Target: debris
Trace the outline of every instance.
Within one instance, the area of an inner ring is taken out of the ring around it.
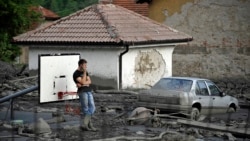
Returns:
[[[110,141],[125,140],[150,140],[148,141],[158,140],[162,139],[163,135],[164,135],[170,132],[171,131],[166,131],[162,132],[158,137],[147,138],[149,137],[134,137],[124,136],[120,136],[111,138],[96,140],[92,140],[95,141]]]
[[[24,126],[23,121],[24,120],[13,120],[12,119],[11,124],[14,128],[23,127]]]
[[[233,134],[246,137],[250,137],[250,130],[243,129],[239,129],[222,126],[220,126],[210,123],[206,123],[195,121],[188,120],[184,120],[178,119],[177,122],[179,122],[179,123],[192,126],[206,129],[214,131],[216,131],[229,132]]]
[[[153,115],[150,113],[154,111],[153,110],[145,108],[146,107],[136,107],[138,108],[134,109],[127,120],[130,124],[130,125],[137,124],[144,124],[149,120],[151,119]]]
[[[50,124],[54,123],[65,122],[65,118],[63,116],[57,116],[59,117],[54,117],[51,119],[45,121]]]
[[[39,134],[50,133],[52,132],[50,127],[48,123],[42,118],[39,118],[38,121],[30,125],[29,126],[28,128],[34,132],[32,133]]]

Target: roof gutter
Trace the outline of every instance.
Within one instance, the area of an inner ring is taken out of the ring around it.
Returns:
[[[129,47],[132,48],[140,48],[155,47],[161,47],[165,46],[163,47],[170,46],[185,45],[189,44],[187,43],[166,43],[164,44],[154,44],[140,45],[133,45]]]
[[[119,86],[118,84],[118,89],[119,91],[121,87],[122,89],[122,59],[123,55],[127,53],[129,50],[129,45],[125,45],[124,48],[125,46],[125,51],[121,52],[119,56],[119,75],[118,82]]]

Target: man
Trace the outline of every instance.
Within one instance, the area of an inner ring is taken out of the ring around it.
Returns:
[[[76,71],[75,71],[73,75],[73,79],[76,84],[78,88],[77,92],[78,94],[81,105],[81,107],[83,115],[83,119],[81,127],[83,130],[92,131],[97,131],[97,129],[93,126],[91,118],[93,114],[95,111],[95,106],[93,97],[92,93],[92,89],[90,88],[91,80],[88,74],[87,69],[87,61],[84,59],[80,59],[78,62],[78,67]]]

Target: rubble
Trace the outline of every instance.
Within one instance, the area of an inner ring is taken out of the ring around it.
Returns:
[[[27,123],[24,119],[15,119],[24,121],[23,125],[18,126],[16,123],[15,127],[4,117],[0,118],[0,138],[9,138],[14,137],[18,138],[22,137],[26,137],[31,140],[35,138],[41,140],[84,140],[122,140],[166,140],[164,141],[185,140],[196,141],[214,138],[223,139],[233,141],[238,139],[235,135],[236,132],[241,133],[236,135],[248,134],[248,132],[239,132],[249,128],[249,122],[240,119],[230,122],[212,117],[202,117],[199,122],[199,127],[193,126],[193,122],[186,122],[190,124],[179,122],[186,119],[178,116],[164,113],[160,113],[155,109],[149,109],[142,107],[136,107],[135,103],[137,99],[137,93],[128,90],[120,91],[114,90],[110,91],[98,90],[94,92],[94,96],[97,110],[93,117],[95,120],[94,125],[102,130],[95,132],[82,131],[79,127],[81,116],[77,113],[69,113],[65,112],[65,102],[60,102],[43,104],[39,104],[38,90],[14,99],[14,111],[21,111],[30,113],[31,115],[34,114],[37,119],[31,123]],[[24,75],[25,70],[20,73],[21,69],[12,68],[14,66],[4,64],[5,67],[2,67],[0,72],[8,72],[8,74],[0,75],[1,79],[0,88],[0,98],[4,97],[19,91],[30,87],[34,85],[38,85],[38,76]],[[241,89],[240,93],[236,96],[246,101],[249,101],[250,85],[245,83],[237,83],[231,80],[227,85],[227,81],[223,81],[220,86],[229,91],[234,88]],[[9,102],[1,103],[0,112],[4,113],[9,110]],[[213,125],[224,127],[224,130],[215,131]],[[38,116],[45,113],[50,115],[50,117],[46,119]],[[79,104],[77,100],[72,103]],[[249,116],[247,112],[245,116]],[[204,124],[204,128],[200,126]],[[12,129],[16,129],[13,133]],[[249,105],[244,103],[247,107]]]

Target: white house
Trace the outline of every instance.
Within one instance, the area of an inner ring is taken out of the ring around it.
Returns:
[[[21,45],[29,45],[29,69],[34,70],[38,69],[38,54],[75,53],[80,53],[81,57],[88,61],[88,68],[92,79],[92,83],[96,85],[100,89],[111,89],[146,88],[150,85],[152,85],[163,76],[172,76],[172,53],[176,45],[181,44],[185,44],[193,39],[192,37],[169,27],[161,24],[127,9],[113,4],[95,4],[68,16],[60,19],[45,27],[40,28],[15,37],[13,39],[13,43]]]

